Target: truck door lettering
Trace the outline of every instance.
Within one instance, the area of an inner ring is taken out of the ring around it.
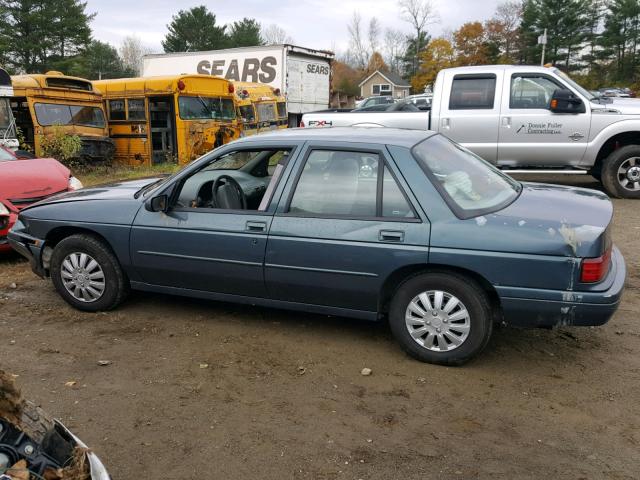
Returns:
[[[213,61],[211,64],[211,75],[218,76],[223,76],[224,74],[223,68],[225,64],[225,60],[216,60],[218,61]]]
[[[240,77],[238,65],[238,60],[235,59],[231,61],[225,77],[225,78],[230,80],[239,81]]]
[[[277,61],[275,57],[269,56],[263,59],[261,63],[261,68],[262,72],[259,77],[260,78],[260,82],[265,83],[270,83],[275,79],[276,73],[274,66],[277,65]]]
[[[197,68],[197,73],[200,74],[205,74],[209,75],[211,74],[210,70],[211,66],[210,62],[206,60],[203,60],[198,63]]]

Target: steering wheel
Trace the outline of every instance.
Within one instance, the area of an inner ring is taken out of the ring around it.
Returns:
[[[211,208],[215,208],[243,210],[247,209],[246,197],[242,188],[236,179],[228,175],[220,175],[214,182],[211,189],[212,196],[211,199]]]

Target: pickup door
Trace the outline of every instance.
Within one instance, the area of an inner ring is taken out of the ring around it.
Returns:
[[[440,132],[455,141],[465,146],[491,163],[496,163],[498,147],[500,104],[504,73],[500,71],[493,73],[456,74],[452,72],[446,72],[443,76],[442,95],[440,99],[440,105],[434,105],[434,111],[440,111],[439,119],[434,114],[432,129]]]
[[[578,166],[585,152],[590,128],[590,108],[588,102],[583,102],[585,106],[585,113],[562,114],[552,113],[549,109],[551,97],[556,89],[571,89],[554,76],[543,73],[512,72],[504,76],[499,135],[498,164],[502,166],[526,167],[531,166],[541,167]],[[574,91],[580,99],[580,94]]]

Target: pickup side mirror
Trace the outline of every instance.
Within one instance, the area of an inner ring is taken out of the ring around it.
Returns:
[[[162,195],[155,196],[149,199],[145,203],[145,209],[151,212],[166,212],[168,209],[168,196],[165,194],[160,194]]]
[[[556,89],[553,94],[550,103],[549,109],[554,113],[568,113],[572,114],[585,113],[586,110],[583,101],[575,95],[572,91],[565,89]]]

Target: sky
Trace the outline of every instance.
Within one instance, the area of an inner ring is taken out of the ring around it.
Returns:
[[[137,35],[154,53],[162,52],[161,42],[167,31],[166,26],[178,11],[203,4],[216,15],[217,22],[227,24],[245,17],[254,18],[263,25],[275,23],[285,29],[296,45],[312,48],[334,50],[341,53],[347,50],[349,42],[347,24],[353,12],[358,10],[366,23],[373,16],[377,17],[383,28],[400,29],[410,34],[411,27],[400,19],[396,0],[276,0],[272,1],[256,0],[229,1],[139,0],[88,0],[87,11],[97,14],[92,23],[94,38],[119,46],[123,38],[129,35]],[[429,32],[433,37],[454,30],[467,21],[484,20],[491,16],[499,0],[431,0],[441,20],[429,28]]]

